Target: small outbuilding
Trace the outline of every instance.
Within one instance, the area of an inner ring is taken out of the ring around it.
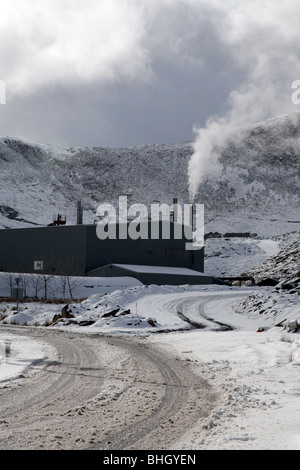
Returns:
[[[88,272],[86,276],[97,277],[121,277],[123,276],[136,278],[145,285],[149,285],[153,284],[158,285],[181,285],[188,284],[192,285],[213,284],[214,282],[214,278],[188,268],[160,266],[139,265],[121,264],[110,264]]]

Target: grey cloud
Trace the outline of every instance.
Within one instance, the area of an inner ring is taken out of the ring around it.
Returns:
[[[286,50],[280,42],[285,30],[280,25],[280,36],[272,32],[280,17],[279,1],[274,0],[275,14],[263,8],[259,26],[255,24],[255,11],[249,10],[251,5],[257,4],[256,0],[235,1],[177,0],[102,0],[92,0],[87,4],[71,1],[45,0],[42,7],[38,0],[13,0],[6,6],[8,14],[18,7],[14,27],[4,11],[0,19],[1,34],[6,36],[6,41],[1,41],[0,61],[5,64],[1,78],[7,82],[7,104],[0,107],[1,134],[18,136],[32,141],[81,145],[125,146],[146,143],[176,142],[194,139],[193,127],[204,128],[207,117],[215,115],[222,116],[236,108],[237,102],[252,107],[250,90],[255,72],[265,74],[264,83],[270,80],[285,85],[289,78],[285,72],[287,63],[292,64],[292,58],[277,67],[277,73],[273,74],[274,67]],[[274,44],[278,49],[278,59],[269,62],[270,67],[259,67],[256,57],[264,47],[267,55]],[[263,31],[264,23],[268,31],[270,47],[266,44],[266,35]],[[292,81],[297,78],[293,68],[290,72]],[[296,45],[293,56],[297,57]],[[292,26],[294,34],[298,30]]]

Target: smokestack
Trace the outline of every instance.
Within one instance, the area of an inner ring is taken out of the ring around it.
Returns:
[[[177,223],[178,215],[178,198],[173,198],[173,219],[174,223]]]
[[[83,212],[81,204],[81,201],[77,201],[77,225],[82,225],[83,221]]]
[[[190,225],[192,229],[193,232],[195,228],[194,225],[195,215],[196,209],[195,211],[195,206],[193,203],[190,208]]]

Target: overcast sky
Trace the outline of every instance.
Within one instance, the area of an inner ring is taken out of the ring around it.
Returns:
[[[1,5],[0,26],[0,79],[6,83],[6,105],[0,104],[0,137],[15,136],[33,142],[58,144],[64,146],[105,146],[118,147],[145,144],[189,141],[195,139],[195,129],[201,129],[212,116],[227,116],[243,112],[242,122],[249,122],[300,109],[291,103],[291,83],[300,77],[300,0],[145,0],[11,0]]]

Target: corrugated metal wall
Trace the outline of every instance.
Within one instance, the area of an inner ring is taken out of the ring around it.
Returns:
[[[185,267],[204,272],[204,250],[190,251],[185,250],[185,239],[176,240],[174,237],[168,240],[161,239],[141,239],[133,240],[129,238],[124,240],[117,239],[113,240],[109,239],[101,240],[96,236],[96,225],[73,225],[75,226],[43,227],[33,228],[0,230],[0,271],[12,272],[39,273],[71,275],[84,275],[89,271],[112,263],[135,264],[158,266],[164,266]],[[36,261],[42,261],[42,269],[36,270]]]
[[[64,226],[58,227],[52,226],[50,227],[44,227],[0,230],[0,267],[1,271],[30,273],[35,272],[37,273],[77,275],[84,274],[85,270],[85,255],[84,250],[85,230],[85,226]],[[42,263],[43,269],[35,269],[34,263],[38,261]]]

